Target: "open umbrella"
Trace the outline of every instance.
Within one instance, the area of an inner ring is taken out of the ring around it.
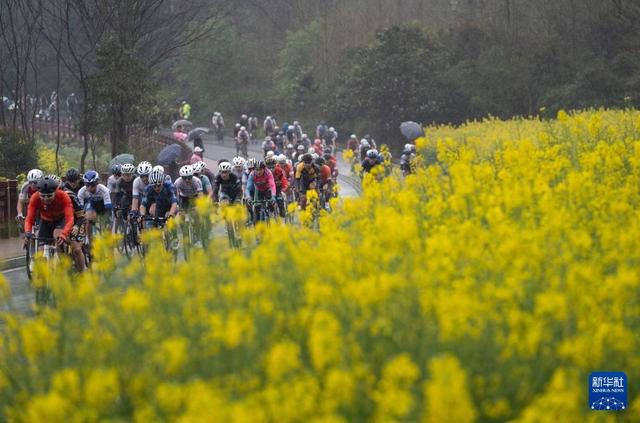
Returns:
[[[406,121],[408,122],[403,122],[400,126],[400,131],[409,141],[413,141],[418,138],[424,136],[424,130],[421,125],[415,122],[411,121]]]
[[[179,120],[175,122],[174,122],[171,129],[176,130],[178,126],[182,126],[184,127],[188,126],[189,127],[193,126],[192,122],[191,122],[187,120]]]
[[[185,161],[188,157],[189,153],[189,149],[182,146],[178,144],[171,144],[160,151],[157,157],[157,161],[159,165],[167,166],[180,162]]]
[[[208,134],[211,130],[209,128],[199,127],[192,130],[188,133],[188,140],[191,141],[197,137],[201,137],[203,133],[204,134]]]
[[[116,164],[121,165],[126,164],[124,163],[134,164],[135,162],[134,156],[131,154],[121,154],[111,159],[111,160],[109,164],[109,168]]]

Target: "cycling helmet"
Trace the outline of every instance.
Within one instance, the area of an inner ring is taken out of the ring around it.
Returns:
[[[94,170],[89,170],[84,174],[83,179],[84,183],[89,184],[94,184],[99,182],[99,174]]]
[[[123,174],[131,174],[135,173],[135,167],[134,165],[129,163],[125,163],[124,165],[123,163],[121,170]]]
[[[240,128],[242,126],[238,123],[236,123],[235,127],[238,128]]]
[[[248,118],[247,117],[247,115],[246,114],[242,114],[241,118],[242,117],[244,119]]]
[[[27,178],[28,182],[37,182],[44,176],[42,171],[39,169],[33,169],[28,172]]]
[[[227,162],[223,162],[219,164],[218,168],[219,172],[230,172],[232,169],[231,163]]]
[[[305,147],[302,145],[298,145],[297,150],[302,152],[303,151],[305,150]]]
[[[407,151],[411,151],[412,149],[412,144],[408,144],[410,143],[404,145],[404,150]]]
[[[37,186],[38,190],[41,194],[50,194],[55,192],[58,187],[58,182],[52,179],[48,176],[43,176],[38,182]]]
[[[313,162],[313,158],[312,155],[307,153],[308,154],[304,154],[301,159],[304,163],[309,164],[310,164]]]
[[[286,164],[287,160],[287,157],[283,154],[281,154],[277,156],[277,162],[280,164]]]
[[[360,142],[360,145],[363,146],[370,147],[369,141],[367,139],[363,138]]]
[[[315,149],[312,147],[310,147],[307,152],[309,154],[313,154],[315,153]]]
[[[299,121],[294,121],[293,124],[295,126],[299,125]]]
[[[319,164],[317,165],[321,166],[325,165],[326,162],[324,158],[322,157],[317,157],[315,160],[316,164]]]
[[[246,131],[246,127],[242,126],[240,127],[240,131]]]
[[[301,138],[303,139],[307,139],[308,137],[309,136],[305,133],[306,134],[302,134]]]
[[[271,157],[275,157],[275,155],[274,151],[271,150],[267,152],[265,157],[267,158]]]
[[[315,145],[318,146],[322,144],[322,141],[320,139],[316,139],[314,142]]]
[[[194,173],[194,174],[198,174],[203,172],[207,167],[206,163],[202,161],[199,161],[192,165]]]
[[[61,178],[56,175],[52,174],[48,175],[47,176],[47,177],[54,181],[60,186],[62,185],[62,182]]]
[[[194,172],[193,166],[191,165],[185,165],[180,169],[179,173],[181,177],[189,177],[193,176]]]
[[[273,156],[270,156],[266,157],[265,162],[267,166],[274,166],[277,164],[276,157],[272,155]]]
[[[371,158],[378,158],[378,151],[374,149],[371,149],[366,152],[366,157]]]
[[[163,184],[165,182],[165,178],[164,173],[158,170],[153,170],[150,174],[149,176],[149,180],[150,184],[157,185]]]
[[[354,134],[353,134],[349,137],[352,139],[357,139],[357,136]]]
[[[111,171],[112,175],[116,175],[121,173],[121,165],[119,164],[115,164],[111,166]]]
[[[81,178],[81,174],[80,173],[77,169],[74,168],[70,168],[66,173],[65,178],[67,182],[73,182],[77,181]]]
[[[257,163],[256,159],[252,158],[249,158],[246,163],[248,169],[253,169],[256,167]]]
[[[294,148],[293,144],[287,144],[286,147],[286,149],[294,149]]]
[[[335,132],[335,128],[334,127],[330,127],[329,130],[331,132]]]
[[[266,164],[264,160],[259,160],[256,165],[257,168],[262,169],[266,168]]]
[[[152,171],[152,164],[147,161],[143,161],[138,164],[137,171],[138,175],[143,176],[148,176]]]
[[[238,156],[238,157],[233,158],[232,163],[234,167],[243,167],[246,162],[244,158]]]
[[[157,165],[153,167],[152,171],[159,171],[164,174],[164,167],[160,165]]]
[[[271,142],[272,140],[273,139],[269,136],[267,136],[266,138],[265,136],[265,141],[267,142]]]
[[[326,161],[327,161],[331,160],[331,156],[332,157],[330,153],[325,153],[323,157]]]
[[[314,152],[315,153],[311,153],[311,155],[314,161],[315,160],[320,156],[318,154]]]

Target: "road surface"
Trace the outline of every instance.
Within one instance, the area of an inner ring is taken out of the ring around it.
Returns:
[[[11,289],[12,295],[12,299],[11,304],[0,304],[0,311],[10,310],[24,314],[30,314],[32,311],[32,305],[34,301],[34,293],[29,287],[29,281],[23,266],[12,270],[3,271],[2,274],[6,279]],[[211,137],[205,137],[205,158],[208,166],[213,167],[214,173],[217,173],[217,166],[218,160],[225,158],[229,160],[235,156],[235,147],[232,139],[228,137],[225,141],[225,145],[220,145]],[[356,179],[350,176],[349,165],[343,161],[341,155],[338,155],[338,168],[340,174],[338,180],[340,187],[340,195],[346,197],[358,196],[358,183]],[[262,151],[258,146],[250,145],[249,150],[250,156],[256,158],[262,158]]]

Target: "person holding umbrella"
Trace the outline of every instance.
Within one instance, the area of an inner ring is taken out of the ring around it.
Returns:
[[[178,125],[175,132],[173,134],[174,138],[178,141],[181,142],[186,143],[188,135],[185,133],[182,125]]]
[[[196,146],[193,151],[193,154],[190,160],[190,164],[194,164],[200,161],[203,161],[203,154],[204,150],[200,147]]]

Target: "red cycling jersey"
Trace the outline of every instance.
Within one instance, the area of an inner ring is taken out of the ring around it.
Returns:
[[[325,164],[320,169],[320,178],[321,184],[325,184],[327,182],[331,179],[332,173],[331,168]]]
[[[28,211],[25,222],[25,232],[30,233],[36,218],[36,213],[40,213],[41,219],[50,222],[54,222],[64,218],[65,220],[65,225],[62,232],[65,236],[69,236],[73,228],[74,222],[74,208],[71,200],[67,193],[57,188],[53,200],[47,205],[43,204],[39,191],[33,194],[29,202]]]
[[[289,185],[289,183],[286,175],[284,170],[278,165],[276,165],[276,166],[273,173],[276,186],[282,193],[282,191],[286,191]]]

